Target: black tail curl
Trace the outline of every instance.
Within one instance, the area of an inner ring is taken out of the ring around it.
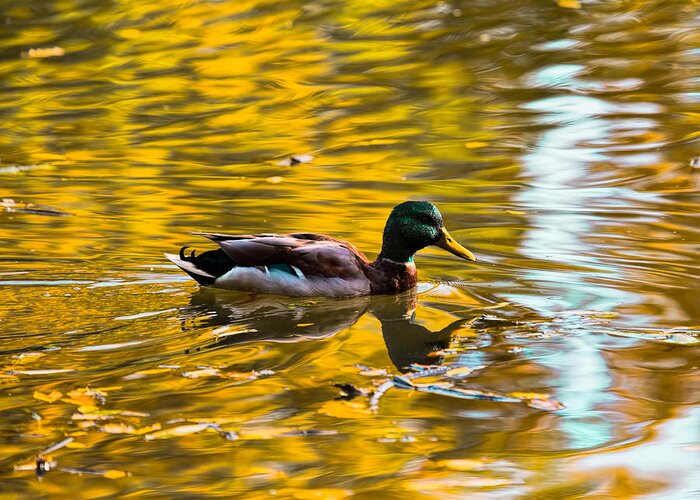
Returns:
[[[189,256],[185,255],[185,251],[190,247],[184,246],[180,249],[179,254],[179,256],[181,260],[190,262],[194,262],[197,257],[195,254],[195,250],[193,249],[190,254]]]
[[[236,265],[225,253],[222,249],[211,250],[205,251],[197,255],[194,249],[187,256],[186,251],[190,248],[185,246],[179,250],[179,256],[180,260],[191,263],[198,268],[210,275],[215,277],[214,279],[207,277],[191,273],[185,269],[185,271],[201,284],[208,285],[212,284],[215,279],[227,273]]]

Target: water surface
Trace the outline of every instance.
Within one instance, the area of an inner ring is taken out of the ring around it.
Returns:
[[[123,495],[312,498],[576,498],[584,497],[692,498],[699,490],[698,337],[700,314],[698,119],[700,115],[700,8],[687,1],[616,2],[572,1],[352,2],[46,0],[35,6],[0,1],[0,199],[0,476],[0,492],[15,496]],[[421,281],[418,296],[300,300],[201,289],[161,257],[183,245],[208,246],[187,231],[269,232],[318,231],[350,240],[374,258],[388,210],[405,199],[429,199],[438,205],[452,234],[480,258],[474,266],[432,249],[417,256]],[[392,387],[370,408],[371,393],[414,363],[453,370],[415,383],[442,382],[473,397]],[[36,479],[36,454],[58,467]]]

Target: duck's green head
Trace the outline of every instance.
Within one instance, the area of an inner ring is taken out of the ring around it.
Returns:
[[[475,257],[470,251],[463,247],[452,238],[445,227],[440,212],[432,203],[425,201],[408,201],[395,206],[388,219],[384,230],[382,250],[380,254],[380,258],[387,258],[397,262],[410,262],[417,251],[430,245],[435,245],[442,248],[459,257],[472,261],[476,261]]]

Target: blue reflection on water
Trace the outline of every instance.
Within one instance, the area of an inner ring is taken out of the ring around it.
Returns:
[[[546,268],[523,270],[523,278],[551,295],[526,297],[513,295],[509,297],[549,315],[565,309],[586,308],[609,312],[624,304],[631,304],[644,300],[642,296],[615,288],[615,280],[624,278],[624,270],[600,259],[608,243],[597,233],[606,221],[597,213],[613,199],[618,207],[634,207],[636,194],[620,186],[591,188],[592,165],[606,163],[610,169],[620,168],[620,164],[650,164],[659,161],[658,154],[643,149],[626,153],[624,163],[615,158],[625,134],[642,134],[654,129],[656,120],[635,115],[658,111],[658,106],[645,103],[615,103],[584,95],[558,95],[530,102],[524,107],[539,114],[534,121],[549,127],[538,137],[536,143],[521,159],[528,186],[517,194],[516,199],[530,213],[531,223],[519,250]],[[576,329],[576,335],[560,337],[559,341],[565,344],[538,357],[538,361],[560,375],[558,395],[568,408],[560,427],[569,437],[569,447],[576,449],[592,448],[609,442],[615,434],[612,421],[606,418],[600,406],[616,397],[609,392],[613,382],[604,358],[596,343],[596,333],[583,330],[580,324],[563,322],[561,330]],[[586,69],[578,64],[545,68],[529,78],[537,85],[580,86],[578,78]],[[605,285],[601,285],[601,278],[606,278]]]

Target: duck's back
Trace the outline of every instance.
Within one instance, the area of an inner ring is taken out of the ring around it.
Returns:
[[[193,233],[204,236],[219,244],[220,248],[197,255],[185,255],[183,248],[179,255],[165,254],[168,258],[202,284],[235,290],[296,296],[349,296],[366,295],[371,292],[370,282],[367,277],[368,259],[350,243],[325,236],[309,233],[242,235],[229,235],[213,233]]]

